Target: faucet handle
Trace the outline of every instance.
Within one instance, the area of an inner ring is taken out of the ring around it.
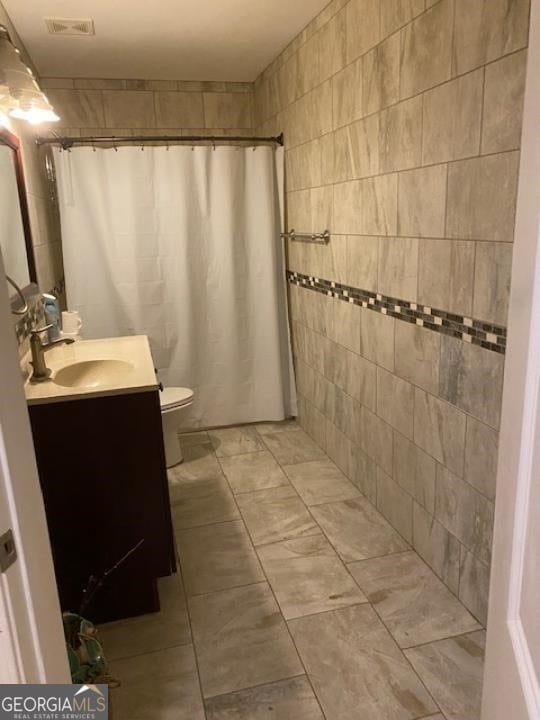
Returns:
[[[48,325],[38,328],[31,329],[30,334],[35,335],[37,335],[48,330],[53,327],[53,324],[48,324]]]

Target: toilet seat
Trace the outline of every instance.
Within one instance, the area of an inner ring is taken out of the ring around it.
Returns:
[[[166,387],[159,393],[162,413],[168,412],[181,407],[189,405],[192,401],[195,393],[190,388],[180,387]]]

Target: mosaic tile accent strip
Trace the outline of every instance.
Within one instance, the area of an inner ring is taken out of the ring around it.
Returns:
[[[402,321],[421,326],[433,331],[450,336],[500,354],[505,354],[507,331],[504,327],[397,298],[392,297],[328,280],[305,275],[297,272],[287,271],[287,279],[292,284],[342,300],[398,319]]]
[[[65,292],[65,277],[63,276],[57,283],[54,287],[47,291],[49,295],[50,294],[58,298]]]
[[[41,296],[37,296],[37,299],[32,299],[28,302],[30,306],[28,311],[15,325],[15,331],[19,347],[23,344],[30,334],[31,329],[42,326],[45,322],[45,318],[43,302]]]
[[[15,331],[19,347],[23,344],[30,334],[31,329],[45,325],[45,316],[43,304],[43,300],[41,294],[37,294],[29,299],[29,311],[20,320],[15,323]],[[65,279],[63,276],[54,287],[48,290],[48,294],[53,295],[58,298],[65,292]]]

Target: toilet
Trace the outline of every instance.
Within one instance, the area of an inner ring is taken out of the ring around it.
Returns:
[[[167,468],[173,467],[183,461],[183,456],[178,436],[178,430],[180,426],[180,416],[183,409],[192,405],[194,394],[192,389],[181,387],[169,387],[163,389],[160,393],[160,399],[162,419],[164,443]]]

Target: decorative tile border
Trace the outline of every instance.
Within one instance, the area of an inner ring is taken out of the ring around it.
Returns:
[[[47,293],[54,296],[58,299],[65,291],[65,278],[63,275],[54,287],[47,291]]]
[[[29,311],[15,323],[15,331],[19,347],[23,344],[30,334],[31,329],[45,325],[45,316],[42,295],[39,293],[29,299]],[[48,290],[48,294],[53,295],[58,298],[65,292],[65,279],[63,276],[54,287]]]
[[[15,325],[15,331],[19,348],[29,336],[32,329],[44,325],[45,317],[43,302],[41,295],[37,295],[29,300],[29,311],[17,321]]]
[[[287,270],[287,279],[292,284],[352,303],[406,322],[424,327],[432,331],[447,335],[501,354],[505,354],[507,333],[506,328],[457,314],[373,292]]]

